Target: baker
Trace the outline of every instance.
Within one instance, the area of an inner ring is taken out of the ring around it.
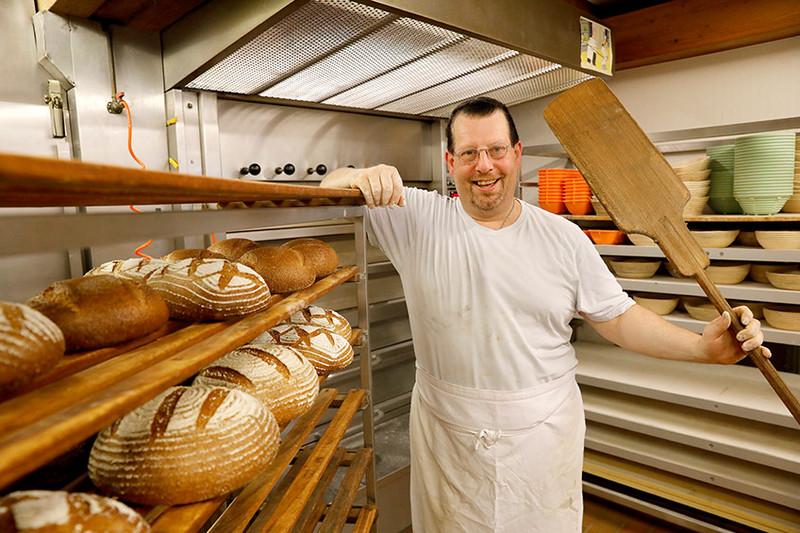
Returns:
[[[451,199],[434,192],[404,187],[397,169],[384,165],[362,169],[338,168],[322,181],[321,186],[361,189],[369,209],[366,216],[369,240],[384,251],[401,276],[412,330],[417,369],[410,414],[412,527],[415,533],[504,531],[581,532],[582,511],[582,465],[585,424],[582,402],[575,376],[577,361],[571,342],[570,321],[577,313],[605,338],[626,349],[657,358],[720,364],[734,364],[763,342],[759,323],[745,306],[734,309],[745,328],[735,340],[728,331],[731,319],[726,313],[708,324],[700,335],[671,324],[636,303],[625,294],[579,226],[514,197],[521,164],[522,146],[509,110],[497,100],[483,97],[466,101],[454,109],[447,125],[446,162],[459,196]]]

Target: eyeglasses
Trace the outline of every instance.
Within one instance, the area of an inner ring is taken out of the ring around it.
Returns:
[[[481,151],[485,151],[488,156],[492,159],[497,160],[504,158],[508,153],[512,146],[509,144],[498,143],[485,148],[467,148],[455,153],[454,155],[461,163],[466,164],[473,163],[478,160]]]

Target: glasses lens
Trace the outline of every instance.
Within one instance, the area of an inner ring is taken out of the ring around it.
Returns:
[[[461,151],[456,154],[457,158],[463,163],[470,163],[475,161],[478,157],[479,151],[476,149],[466,149]]]
[[[488,155],[493,159],[499,159],[504,158],[508,151],[508,145],[503,144],[491,145],[487,150]]]

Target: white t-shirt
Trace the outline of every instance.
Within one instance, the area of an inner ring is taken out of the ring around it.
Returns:
[[[500,230],[492,230],[479,225],[464,210],[459,200],[445,197],[435,192],[404,187],[406,207],[367,209],[368,232],[371,243],[381,248],[400,274],[406,299],[418,367],[441,380],[465,387],[499,390],[512,390],[531,387],[556,379],[574,368],[577,362],[570,340],[572,332],[569,322],[579,310],[595,321],[606,321],[623,313],[635,303],[622,290],[588,239],[579,227],[563,218],[523,202],[521,215],[514,223]]]

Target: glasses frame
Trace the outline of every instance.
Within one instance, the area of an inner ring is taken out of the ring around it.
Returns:
[[[513,144],[503,143],[495,143],[489,146],[481,148],[466,148],[454,153],[452,156],[462,164],[467,165],[476,163],[480,159],[480,155],[482,151],[486,153],[487,157],[493,160],[500,160],[506,157],[513,148]],[[501,156],[495,157],[490,154],[489,150],[498,146],[502,146],[506,148],[505,153]],[[473,160],[466,160],[462,158],[465,151],[476,150],[477,154]]]

